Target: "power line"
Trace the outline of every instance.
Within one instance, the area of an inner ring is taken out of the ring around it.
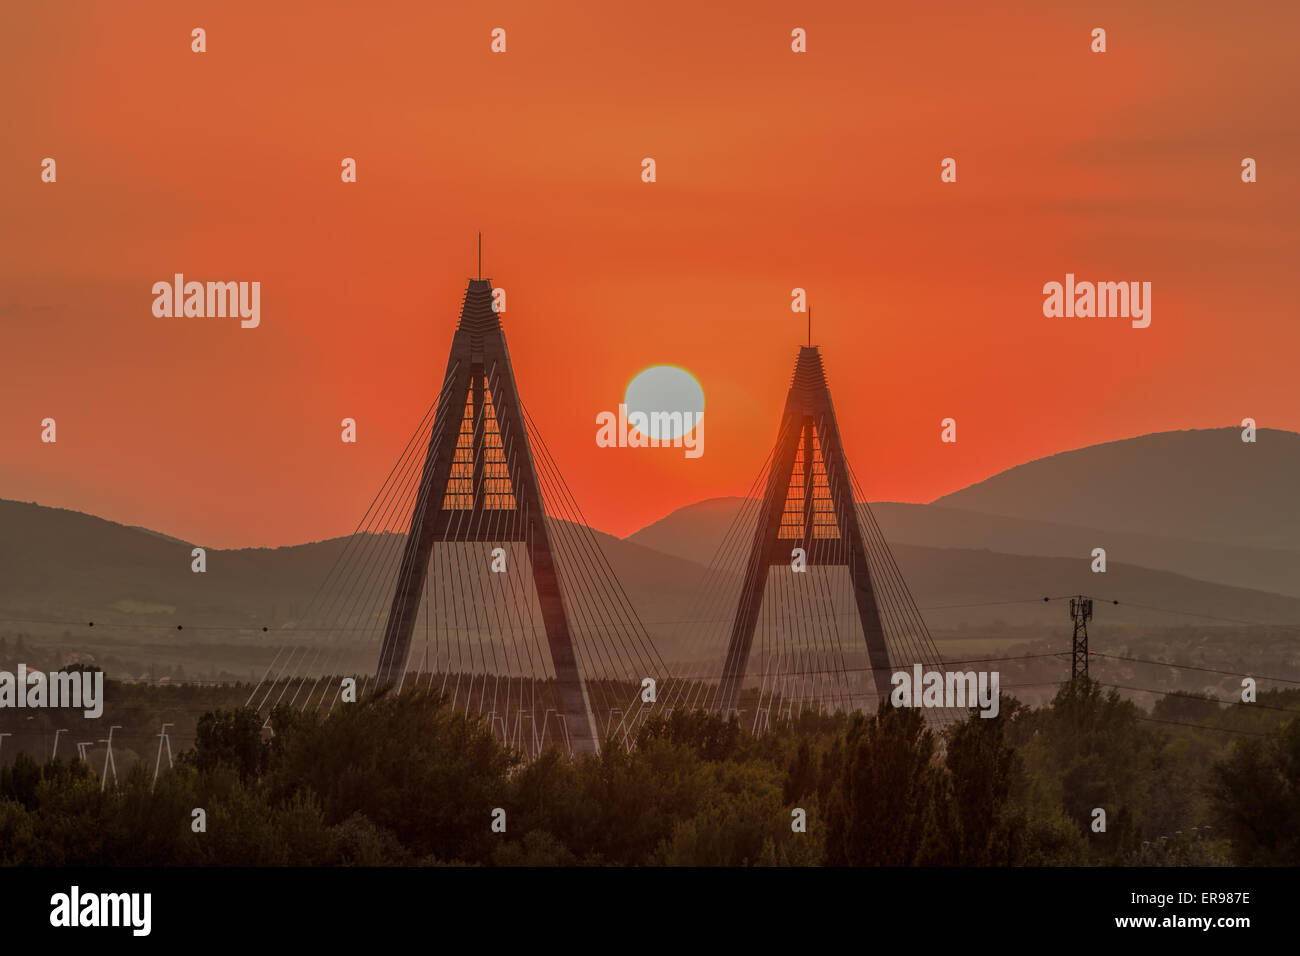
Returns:
[[[1138,719],[1143,721],[1180,726],[1195,729],[1212,731],[1231,734],[1261,737],[1271,736],[1267,733],[1235,729],[1215,727],[1210,725],[1194,724],[1185,722],[1139,715]]]
[[[309,633],[374,631],[384,626],[379,620],[369,625],[346,627],[331,627],[289,624],[275,627],[257,624],[203,625],[150,623],[144,622],[91,621],[45,618],[0,618],[0,623],[13,624],[35,624],[69,627],[109,627],[141,629],[223,631],[257,631],[280,634],[298,631]],[[1300,628],[1300,624],[1284,622],[1232,618],[1113,599],[1105,599],[1105,603],[1180,616],[1191,616],[1226,623],[1263,627]],[[926,611],[1021,605],[1068,599],[1076,595],[1057,595],[999,601],[921,606],[917,610]],[[730,621],[731,617],[696,617],[669,619],[647,619],[642,622],[648,625],[697,624]]]
[[[324,627],[300,625],[285,625],[274,627],[254,624],[242,625],[188,625],[135,622],[89,621],[58,619],[0,618],[0,623],[17,624],[37,624],[70,627],[112,627],[137,629],[254,631],[271,632],[278,634],[295,631],[310,633],[346,631],[373,631],[384,627],[383,622],[377,620],[374,624],[351,627]],[[924,611],[935,610],[1003,606],[1038,603],[1039,598],[962,604],[924,606],[917,608]],[[712,623],[731,620],[730,616],[665,619],[647,619],[642,623],[658,625]],[[846,617],[856,617],[856,615],[842,615]]]
[[[1279,622],[1272,622],[1244,619],[1239,619],[1223,617],[1196,612],[1176,609],[1171,609],[1125,601],[1111,600],[1113,604],[1143,609],[1176,615],[1197,617],[1221,622],[1257,626],[1289,628],[1298,628],[1300,624]]]
[[[1093,651],[1091,655],[1117,660],[1136,662],[1165,666],[1180,669],[1200,671],[1238,677],[1253,677],[1258,680],[1263,680],[1300,685],[1300,680],[1267,675],[1254,675],[1187,664],[1179,664],[1172,662],[1128,656],[1107,654],[1102,652]]]
[[[1125,690],[1171,696],[1208,703],[1221,704],[1233,706],[1240,705],[1249,707],[1273,710],[1294,714],[1300,714],[1300,709],[1296,709],[1256,702],[1248,703],[1236,700],[1201,696],[1190,692],[1174,690],[1163,690],[1115,684],[1104,684],[1104,686]]]

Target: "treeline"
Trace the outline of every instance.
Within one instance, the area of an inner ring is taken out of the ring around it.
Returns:
[[[140,762],[114,787],[76,758],[39,763],[25,753],[0,773],[0,864],[21,865],[1124,865],[1297,864],[1300,860],[1300,719],[1300,692],[1261,694],[1259,704],[1226,708],[1186,699],[1148,714],[1099,685],[1084,680],[1063,688],[1050,705],[1033,711],[1005,696],[997,718],[971,717],[936,736],[919,711],[884,707],[874,715],[808,715],[757,738],[711,714],[680,712],[645,723],[630,751],[610,742],[599,756],[572,760],[551,750],[529,764],[502,746],[483,724],[453,712],[435,693],[384,694],[321,716],[285,707],[272,712],[270,736],[259,713],[249,709],[215,710],[198,719],[193,746],[153,781],[153,767]]]

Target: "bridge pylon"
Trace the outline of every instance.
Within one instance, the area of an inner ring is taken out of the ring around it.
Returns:
[[[780,565],[787,570],[801,558],[809,566],[845,566],[848,572],[877,697],[887,699],[891,690],[890,658],[853,490],[853,485],[818,347],[801,347],[780,424],[777,443],[760,507],[714,706],[724,716],[736,712],[769,575]]]
[[[407,671],[412,635],[426,582],[432,548],[436,542],[505,544],[522,541],[527,554],[556,682],[557,699],[569,750],[575,754],[597,754],[600,740],[577,656],[537,474],[506,341],[489,278],[470,279],[449,356],[382,643],[376,675],[378,684],[400,687]]]

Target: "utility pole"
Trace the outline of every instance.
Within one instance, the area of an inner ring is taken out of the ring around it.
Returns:
[[[51,756],[51,761],[57,760],[57,752],[60,735],[68,731],[66,728],[61,729],[57,729]]]
[[[87,750],[92,744],[92,742],[78,742],[77,745],[78,749],[79,759],[88,763]]]
[[[161,757],[164,745],[166,746],[167,753],[169,761],[169,769],[171,769],[174,765],[167,728],[174,725],[171,723],[163,723],[159,736],[160,741],[153,780],[151,788],[155,785],[159,774]]]
[[[1091,598],[1079,595],[1070,599],[1070,613],[1073,625],[1071,683],[1080,677],[1087,678],[1089,673],[1088,662],[1088,646],[1087,621],[1091,619],[1093,602]]]
[[[117,729],[121,729],[121,725],[114,725],[110,727],[110,733],[109,738],[100,741],[107,744],[107,750],[104,770],[101,776],[101,792],[105,789],[110,768],[111,768],[115,785],[117,784],[117,779],[115,763],[112,751],[112,740],[113,732]]]

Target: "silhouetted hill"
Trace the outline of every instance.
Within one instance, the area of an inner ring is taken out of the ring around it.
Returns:
[[[678,508],[664,517],[628,536],[625,540],[708,566],[713,564],[715,555],[746,499],[738,497],[723,497],[708,499]]]
[[[13,619],[132,624],[149,627],[179,623],[190,628],[247,627],[249,635],[261,633],[261,627],[297,623],[348,545],[348,537],[272,549],[206,549],[206,574],[191,571],[191,543],[139,528],[127,526],[82,513],[0,498],[0,631]],[[634,605],[653,611],[661,605],[677,607],[691,594],[704,568],[600,532],[594,534]],[[393,570],[404,536],[389,534],[357,536],[351,554],[364,554],[369,566]]]
[[[1300,597],[1300,518],[1294,496],[1300,472],[1300,435],[1268,429],[1258,432],[1260,445],[1242,444],[1236,429],[1166,433],[1082,449],[1019,466],[927,505],[878,501],[871,508],[890,543],[942,548],[985,549],[1001,553],[1086,559],[1097,546],[1105,548],[1110,561],[1168,571],[1220,584]],[[679,509],[626,539],[707,565],[741,506],[742,498],[710,499]],[[1188,464],[1199,453],[1229,457],[1238,450],[1225,439],[1235,436],[1242,451],[1233,462],[1196,468]]]
[[[871,506],[886,537],[893,542],[949,548],[984,548],[1010,554],[1053,556],[1075,558],[1089,556],[1094,547],[1105,547],[1109,560],[1168,571],[1212,582],[1300,597],[1300,551],[1248,547],[1114,530],[1106,530],[962,510],[934,504],[926,505],[884,502]]]
[[[928,505],[879,503],[872,509],[932,630],[954,637],[975,628],[993,637],[1013,627],[1061,629],[1061,607],[1040,598],[1082,592],[1122,604],[1098,609],[1098,618],[1126,627],[1300,621],[1300,525],[1290,487],[1300,470],[1300,435],[1263,429],[1256,445],[1243,445],[1235,428],[1160,434],[1087,448],[1022,465]],[[269,646],[261,629],[295,625],[350,542],[380,564],[394,564],[403,539],[397,534],[336,539],[273,549],[207,550],[207,574],[190,572],[190,542],[71,511],[0,499],[0,632],[24,628],[46,639],[60,629],[27,626],[26,620],[99,621],[128,627],[93,632],[98,649],[135,640],[136,651],[164,659],[198,643],[226,642],[232,649],[223,659],[238,671]],[[701,595],[707,569],[743,502],[720,497],[679,509],[623,540],[595,531],[598,542],[664,657],[679,658],[704,627],[685,623],[699,613],[714,614],[739,585],[738,567],[753,529],[743,529],[734,564]],[[1109,570],[1102,576],[1089,571],[1093,547],[1107,548]],[[64,643],[87,643],[87,628],[72,628]]]
[[[1010,555],[985,550],[941,549],[895,544],[890,548],[931,630],[1004,622],[1013,626],[1044,624],[1069,630],[1062,602],[1041,603],[1041,597],[1061,597],[1083,592],[1096,598],[1098,624],[1215,627],[1247,621],[1287,625],[1300,624],[1300,598],[1203,582],[1172,573],[1111,561],[1104,575],[1092,573],[1087,559]],[[1106,602],[1118,600],[1120,607],[1105,607]]]
[[[290,618],[318,587],[342,549],[345,538],[277,549],[207,550],[207,574],[191,572],[191,543],[71,510],[48,508],[31,503],[0,500],[0,606],[4,617],[53,617],[76,620],[128,620],[151,624],[178,622],[195,625],[236,624],[252,627]]]
[[[1300,498],[1296,497],[1300,473],[1300,434],[1272,429],[1259,429],[1256,443],[1242,443],[1240,428],[1164,432],[1073,450],[1017,466],[933,502],[941,506],[1047,522],[1171,538],[1196,540],[1250,547],[1300,551]]]
[[[1268,566],[1272,552],[1217,548],[1136,535],[1125,535],[988,516],[928,505],[882,503],[871,506],[908,585],[932,629],[986,626],[998,621],[1015,626],[1061,623],[1060,604],[1038,606],[1035,599],[1082,592],[1122,602],[1124,622],[1146,624],[1198,623],[1199,615],[1275,623],[1300,622],[1300,596],[1210,582],[1136,564],[1132,554],[1221,570],[1221,555],[1247,556],[1278,580],[1286,573]],[[741,498],[718,498],[686,506],[635,533],[629,539],[682,557],[697,556],[702,563],[710,562],[741,507]],[[1108,547],[1108,570],[1104,575],[1091,572],[1091,547]],[[1140,609],[1138,604],[1193,612],[1184,618]],[[1289,562],[1295,568],[1296,554],[1277,552]],[[744,559],[744,548],[737,552],[733,567]]]

